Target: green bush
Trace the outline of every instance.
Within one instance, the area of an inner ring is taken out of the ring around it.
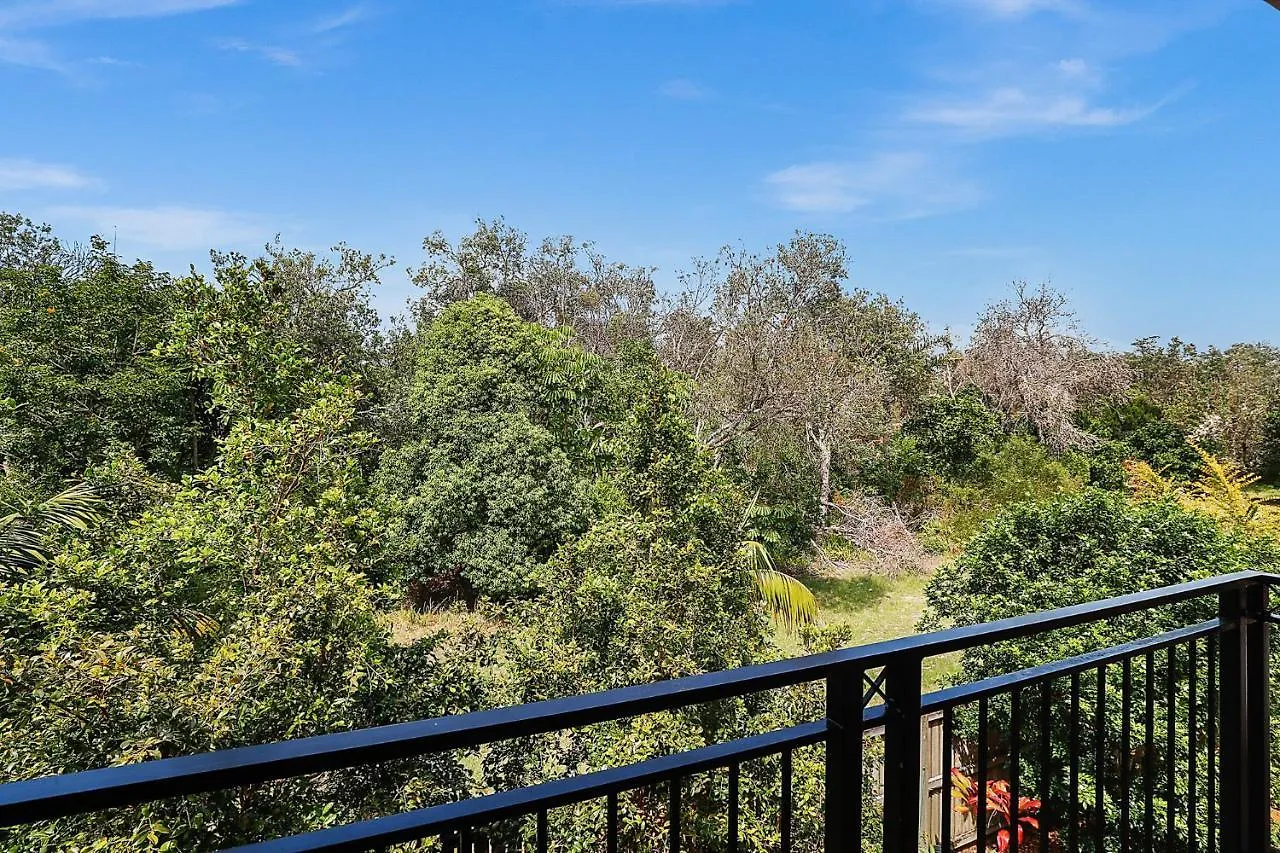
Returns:
[[[999,416],[986,406],[979,391],[974,386],[967,386],[955,395],[936,395],[923,400],[917,413],[903,425],[902,433],[915,439],[916,447],[926,457],[930,470],[946,479],[961,480],[982,476],[986,463],[995,451],[1002,437]]]
[[[380,560],[384,518],[365,488],[360,461],[370,448],[370,438],[352,429],[358,396],[347,387],[310,388],[311,401],[286,420],[241,422],[232,427],[218,465],[188,480],[101,546],[78,540],[48,563],[0,575],[0,764],[12,780],[368,726],[474,708],[482,701],[477,676],[487,657],[483,642],[456,656],[433,655],[435,637],[406,649],[392,646],[378,613],[384,599],[365,577]],[[465,795],[467,788],[454,755],[402,766],[279,783],[12,829],[5,850],[117,849],[206,850],[309,829],[405,807],[411,790],[438,799]]]
[[[592,439],[582,425],[594,422],[586,415],[603,369],[601,362],[569,344],[564,336],[520,320],[506,303],[491,297],[480,297],[448,307],[425,331],[407,407],[412,419],[407,442],[385,453],[376,481],[392,501],[390,557],[396,582],[406,585],[415,603],[461,597],[473,602],[477,595],[499,601],[534,593],[537,569],[565,539],[587,526],[589,470],[581,460]]]
[[[1173,501],[1138,502],[1096,489],[1037,503],[1020,503],[993,517],[968,543],[962,556],[940,568],[926,588],[927,608],[921,628],[973,624],[998,618],[1060,607],[1245,569],[1269,570],[1280,563],[1280,551],[1271,539],[1238,536],[1222,530],[1213,519],[1181,507]],[[1075,629],[972,650],[964,658],[965,676],[978,678],[1160,632],[1196,616],[1210,618],[1214,606],[1190,612],[1183,608],[1145,612]]]
[[[980,478],[962,482],[949,481],[942,484],[939,495],[941,507],[935,531],[954,543],[963,543],[978,532],[991,517],[1005,508],[1016,504],[1040,502],[1078,491],[1083,487],[1086,473],[1078,459],[1070,456],[1054,457],[1030,436],[1015,434],[1004,440],[997,450],[984,457],[979,463],[983,472]]]
[[[1079,417],[1081,427],[1104,442],[1091,456],[1091,483],[1104,488],[1123,488],[1124,479],[1118,463],[1128,459],[1143,460],[1167,477],[1182,480],[1194,479],[1200,473],[1201,463],[1183,428],[1165,418],[1161,409],[1147,398],[1139,394],[1132,394],[1119,400],[1106,401]]]
[[[1273,570],[1280,565],[1280,548],[1274,540],[1227,532],[1213,520],[1170,501],[1135,502],[1114,493],[1090,490],[1037,504],[1021,503],[994,517],[970,542],[962,557],[940,568],[926,589],[927,609],[920,628],[966,625],[1086,602],[1246,569]],[[961,679],[971,681],[1101,649],[1213,618],[1217,602],[1211,597],[1005,642],[976,647],[963,653]],[[1035,791],[1046,772],[1055,785],[1054,803],[1066,802],[1067,722],[1063,707],[1068,695],[1061,681],[1049,687],[1052,750],[1048,767],[1042,765],[1034,745],[1038,742],[1041,688],[1023,690],[1023,783]],[[1188,678],[1185,649],[1167,667],[1165,651],[1156,654],[1154,680],[1156,719],[1165,720],[1170,678],[1179,712],[1174,738],[1180,755],[1188,750]],[[1105,716],[1108,738],[1116,738],[1125,719],[1121,696],[1122,666],[1108,668]],[[1118,831],[1120,787],[1117,763],[1131,758],[1111,752],[1105,784],[1109,836]],[[1009,731],[1009,701],[1006,696],[992,701],[992,731]],[[1081,708],[1095,708],[1097,676],[1087,672],[1082,678]],[[1175,837],[1186,840],[1185,782],[1179,782]],[[1140,803],[1144,780],[1140,765],[1131,774],[1130,801]],[[1134,661],[1135,708],[1142,704],[1143,660]],[[962,737],[974,737],[973,719],[967,711],[958,718]],[[1085,766],[1080,787],[1092,799],[1093,767]],[[1046,810],[1046,825],[1057,826],[1072,818]],[[1165,830],[1162,787],[1156,824],[1162,838]],[[1202,686],[1198,730],[1204,732],[1206,724]]]
[[[126,446],[155,471],[173,477],[198,466],[209,450],[209,426],[203,417],[204,399],[180,362],[154,351],[169,337],[171,318],[179,306],[180,293],[173,281],[144,262],[126,266],[97,238],[82,253],[65,247],[45,231],[18,217],[0,213],[0,258],[15,241],[29,240],[44,243],[43,261],[0,266],[0,460],[7,471],[23,470],[50,487],[82,473],[87,466],[102,461],[113,446]]]

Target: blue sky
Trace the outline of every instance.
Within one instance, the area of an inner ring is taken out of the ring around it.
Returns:
[[[0,207],[51,222],[68,238],[118,231],[120,251],[180,271],[214,247],[252,250],[278,231],[289,244],[318,249],[340,240],[416,265],[422,236],[438,228],[458,236],[475,217],[503,217],[535,238],[562,232],[593,240],[613,259],[658,266],[660,283],[726,242],[764,249],[800,228],[835,233],[850,246],[855,284],[902,298],[935,325],[964,333],[983,303],[1003,295],[1011,279],[1050,280],[1070,293],[1089,330],[1117,346],[1151,333],[1209,343],[1271,339],[1280,302],[1280,242],[1274,236],[1280,184],[1275,158],[1280,131],[1280,13],[1258,0],[367,0],[0,0]],[[401,272],[391,272],[378,301],[394,311],[411,291]]]

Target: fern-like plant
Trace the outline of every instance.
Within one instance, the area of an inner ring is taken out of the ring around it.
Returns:
[[[1176,494],[1176,487],[1173,481],[1154,469],[1147,461],[1131,459],[1122,463],[1126,484],[1133,493],[1135,498],[1141,500],[1159,499]]]
[[[1247,472],[1234,462],[1220,460],[1192,441],[1192,446],[1200,457],[1203,465],[1202,477],[1190,485],[1190,495],[1208,511],[1233,526],[1249,526],[1256,520],[1260,505],[1247,493],[1247,489],[1258,481],[1258,477]]]
[[[1127,484],[1137,500],[1173,497],[1186,507],[1212,516],[1228,526],[1239,528],[1251,528],[1262,524],[1258,516],[1262,504],[1247,491],[1259,478],[1249,473],[1234,462],[1221,460],[1194,442],[1189,442],[1202,462],[1201,476],[1190,484],[1180,485],[1153,469],[1148,463],[1138,460],[1127,460],[1123,464]]]

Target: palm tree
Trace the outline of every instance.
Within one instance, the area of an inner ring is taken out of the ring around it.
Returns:
[[[741,528],[742,537],[738,555],[752,578],[758,596],[773,619],[789,632],[794,634],[802,628],[813,625],[816,621],[818,606],[812,591],[796,578],[777,569],[770,548],[770,543],[777,546],[777,534],[757,526],[757,520],[768,516],[769,508],[758,504],[758,494],[747,507]]]
[[[0,519],[0,568],[11,570],[28,570],[48,560],[44,537],[51,529],[86,530],[101,518],[97,508],[103,503],[88,484],[76,483],[54,495],[43,499],[24,502]]]

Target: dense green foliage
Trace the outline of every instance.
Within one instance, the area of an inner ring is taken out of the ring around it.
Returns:
[[[1002,615],[1018,615],[1245,569],[1269,570],[1280,563],[1280,549],[1269,539],[1232,534],[1204,515],[1190,511],[1171,501],[1135,502],[1116,494],[1091,490],[1050,501],[1018,504],[994,518],[968,544],[962,556],[938,570],[928,589],[927,625],[972,624],[986,620],[996,607]],[[977,677],[1007,671],[1160,632],[1185,623],[1190,614],[1183,608],[1115,618],[1089,626],[973,650],[965,655],[965,674]]]
[[[409,440],[385,454],[379,474],[380,486],[398,502],[392,537],[397,576],[412,583],[415,601],[448,601],[460,595],[472,601],[479,595],[501,600],[531,594],[537,585],[536,570],[570,535],[584,530],[588,515],[588,476],[574,465],[584,453],[583,395],[600,366],[569,345],[563,335],[522,322],[505,303],[486,296],[444,311],[424,336],[409,394]]]
[[[954,396],[934,395],[923,400],[914,416],[904,423],[902,430],[905,435],[915,439],[916,447],[925,455],[929,469],[945,478],[959,480],[969,479],[986,473],[985,468],[1001,437],[999,420],[995,413],[984,405],[980,392],[974,386],[967,386]]]
[[[0,265],[0,456],[12,470],[21,470],[48,486],[82,473],[86,466],[126,448],[157,471],[172,475],[197,467],[209,444],[200,390],[189,384],[181,364],[154,351],[165,341],[181,296],[171,282],[145,263],[127,266],[111,255],[103,241],[94,240],[86,250],[66,250],[52,235],[26,221],[0,217],[0,232],[40,260],[18,266]]]
[[[659,300],[649,269],[607,262],[593,247],[564,237],[535,245],[499,220],[460,240],[429,236],[411,323],[384,325],[369,300],[389,261],[342,246],[321,255],[270,244],[260,258],[215,253],[207,271],[173,278],[143,262],[125,264],[100,240],[72,248],[20,216],[0,218],[0,782],[529,701],[769,661],[780,656],[779,629],[812,650],[839,646],[849,635],[811,623],[811,593],[787,572],[864,559],[871,567],[919,565],[921,533],[941,549],[961,552],[929,585],[929,624],[976,621],[1278,560],[1261,523],[1228,524],[1169,499],[1129,501],[1121,465],[1138,459],[1177,481],[1193,481],[1203,462],[1187,438],[1264,473],[1280,468],[1274,352],[1262,345],[1207,352],[1143,342],[1126,357],[1100,352],[1068,322],[1043,340],[1027,332],[1038,309],[1051,327],[1065,300],[1044,287],[986,312],[978,342],[957,352],[900,302],[849,287],[846,250],[835,238],[801,233],[762,256],[731,248],[692,267],[684,292]],[[203,850],[408,809],[697,747],[822,716],[822,691],[812,686],[474,750],[37,825],[0,839],[3,850]],[[966,673],[984,675],[1162,627],[1159,616],[966,657]],[[777,847],[776,759],[743,766],[744,838],[751,851]],[[795,754],[796,850],[820,849],[822,755],[809,749]],[[686,845],[701,850],[724,834],[724,778],[711,774],[689,782]],[[650,791],[623,799],[623,839],[634,850],[660,845],[665,801]],[[598,850],[604,814],[598,802],[555,812],[558,836]],[[502,825],[494,833],[527,840],[527,825]]]
[[[1211,517],[1187,508],[1170,498],[1139,502],[1097,489],[1051,501],[1020,504],[998,515],[971,539],[964,555],[939,570],[926,589],[928,607],[922,626],[969,625],[988,620],[993,612],[1011,616],[1091,601],[1246,569],[1269,571],[1280,567],[1280,541],[1222,526]],[[967,650],[961,658],[964,681],[1022,669],[1143,638],[1214,618],[1216,601],[1210,598],[1114,617],[1102,621]],[[1117,764],[1131,759],[1127,754],[1111,752],[1105,771],[1107,837],[1120,831],[1122,797],[1139,803],[1149,784],[1156,789],[1155,829],[1185,844],[1189,831],[1186,809],[1187,779],[1179,777],[1173,805],[1167,810],[1164,783],[1144,776],[1146,764],[1134,761],[1129,769],[1130,790],[1122,790]],[[1173,694],[1177,724],[1171,738],[1181,755],[1190,748],[1187,716],[1191,678],[1204,680],[1203,670],[1189,671],[1186,646],[1151,657],[1154,718],[1169,719],[1168,696]],[[1124,704],[1122,687],[1134,689],[1137,703],[1143,700],[1142,658],[1135,658],[1133,682],[1124,686],[1125,668],[1109,667],[1102,710],[1108,738],[1115,738],[1134,717]],[[1053,730],[1049,770],[1059,804],[1067,795],[1062,779],[1069,760],[1066,715],[1056,713],[1050,717]],[[1080,816],[1053,815],[1057,827],[1073,820],[1090,823],[1097,783],[1092,765],[1083,768],[1080,788],[1083,807]],[[1033,748],[1023,754],[1024,783],[1039,791],[1040,775],[1046,770]],[[1098,709],[1097,677],[1090,672],[1081,678],[1082,708]],[[1006,697],[992,701],[993,728],[1007,732],[1011,710]],[[1022,711],[1024,745],[1039,742],[1040,716]],[[1202,692],[1196,725],[1202,737],[1208,723]],[[1045,694],[1028,688],[1022,697],[1036,709]],[[1068,702],[1060,684],[1050,684],[1052,704]],[[961,732],[973,737],[973,719],[967,713],[961,714]],[[1165,814],[1175,813],[1174,825],[1167,827]],[[1163,766],[1163,751],[1152,768]],[[1207,831],[1201,814],[1200,837]],[[1202,778],[1197,796],[1205,797]]]

